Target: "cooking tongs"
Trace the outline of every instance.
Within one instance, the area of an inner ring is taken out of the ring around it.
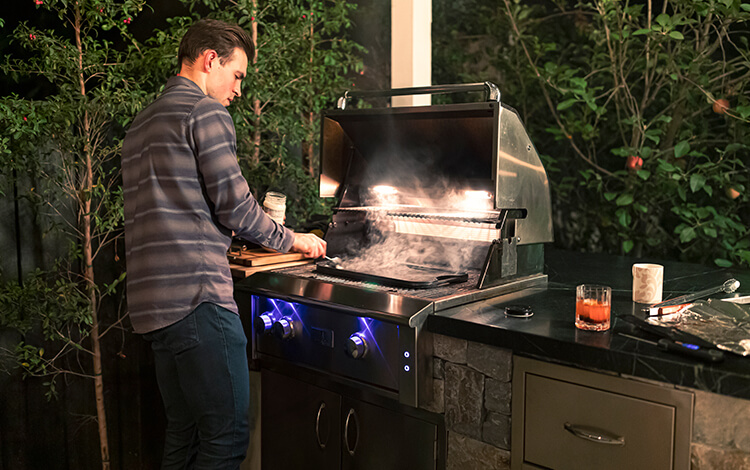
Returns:
[[[733,278],[724,282],[722,285],[706,289],[693,293],[687,294],[659,303],[650,306],[651,309],[685,304],[704,297],[721,292],[726,293],[733,293],[739,288],[740,282]]]

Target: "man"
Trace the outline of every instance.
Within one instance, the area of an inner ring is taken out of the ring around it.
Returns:
[[[237,163],[235,129],[226,107],[240,94],[240,87],[254,50],[247,33],[235,25],[207,19],[196,22],[187,32],[180,43],[178,58],[181,68],[179,75],[169,79],[162,94],[136,117],[124,140],[122,161],[124,193],[128,311],[135,331],[152,342],[158,382],[167,415],[167,431],[162,469],[236,469],[244,459],[248,443],[249,374],[246,356],[246,341],[233,297],[233,286],[226,253],[233,234],[282,252],[293,250],[313,259],[325,255],[325,242],[312,234],[295,234],[267,217],[252,196]]]

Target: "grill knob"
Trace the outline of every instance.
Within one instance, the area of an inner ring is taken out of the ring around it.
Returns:
[[[256,317],[254,323],[254,327],[257,333],[260,334],[269,333],[273,325],[273,320],[271,316],[267,314],[261,314]]]
[[[367,354],[368,348],[367,342],[364,337],[361,333],[356,333],[351,335],[348,339],[347,344],[347,349],[350,356],[355,359],[359,359],[363,357]]]
[[[281,339],[288,339],[292,337],[294,333],[293,328],[293,323],[291,318],[287,317],[283,317],[277,321],[273,324],[273,331],[275,335]]]

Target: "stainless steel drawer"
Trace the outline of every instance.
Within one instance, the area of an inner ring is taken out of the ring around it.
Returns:
[[[524,461],[545,467],[563,470],[604,469],[616,470],[649,469],[672,469],[672,444],[674,437],[675,411],[672,407],[530,374],[526,378],[526,400]]]
[[[515,357],[514,361],[511,465],[512,469],[543,468],[562,470],[609,469],[672,470],[689,468],[690,441],[692,422],[693,394],[668,387],[585,371],[528,359]]]

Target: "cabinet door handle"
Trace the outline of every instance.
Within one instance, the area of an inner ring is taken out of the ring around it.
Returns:
[[[318,445],[321,449],[325,449],[330,433],[330,424],[328,427],[324,443],[321,439],[320,430],[320,422],[326,407],[325,403],[321,401],[317,414],[316,418],[315,429],[316,437]]]
[[[353,408],[350,408],[345,423],[344,436],[344,440],[346,449],[351,456],[354,456],[355,451],[358,443],[359,437],[359,426],[357,417],[355,412]],[[349,441],[349,425],[353,421],[355,428],[355,437],[353,446],[350,446]]]
[[[596,428],[573,424],[567,422],[563,424],[565,429],[577,437],[593,442],[608,445],[625,446],[625,438],[622,436],[618,436]]]

